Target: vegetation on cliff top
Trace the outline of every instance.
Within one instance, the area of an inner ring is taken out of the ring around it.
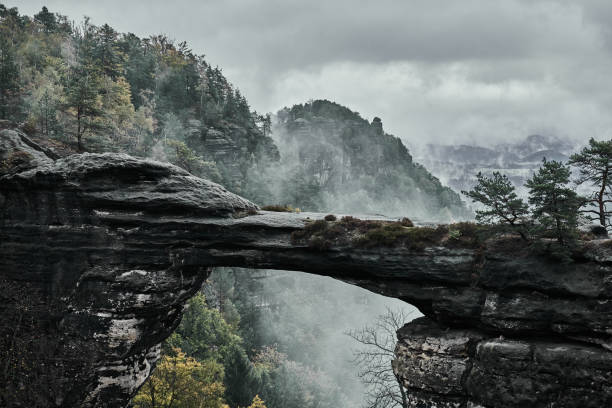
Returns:
[[[443,246],[453,248],[475,248],[479,246],[486,232],[486,228],[467,222],[463,222],[446,225],[415,227],[409,219],[405,218],[400,221],[363,220],[350,216],[344,216],[338,222],[334,219],[309,221],[302,230],[294,231],[291,237],[293,244],[304,244],[316,250],[327,250],[333,247],[345,247],[349,246],[365,248],[382,247],[399,247],[419,251],[432,246]]]
[[[609,174],[612,169],[612,140],[598,142],[591,138],[588,146],[578,153],[571,156],[569,163],[578,167],[579,177],[572,186],[570,182],[571,172],[570,166],[558,161],[543,159],[541,167],[525,184],[529,191],[528,204],[518,197],[507,176],[494,172],[491,178],[477,174],[477,185],[470,191],[462,191],[467,196],[485,208],[476,211],[476,218],[479,222],[495,226],[503,231],[518,232],[525,241],[531,241],[539,246],[547,242],[546,239],[553,238],[560,247],[553,247],[550,241],[546,244],[547,250],[564,257],[575,247],[579,238],[588,238],[588,234],[581,234],[578,230],[579,219],[581,215],[588,220],[597,222],[600,226],[591,228],[591,236],[595,231],[602,235],[607,235],[606,229],[610,224],[610,211],[606,208],[612,200],[612,181]],[[586,197],[579,196],[576,192],[577,186],[588,183],[595,189]]]

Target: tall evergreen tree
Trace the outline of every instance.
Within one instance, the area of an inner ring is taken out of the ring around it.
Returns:
[[[575,191],[568,186],[570,179],[570,168],[561,162],[543,160],[542,166],[525,185],[529,188],[529,202],[533,207],[533,215],[538,224],[537,229],[543,237],[551,234],[562,246],[569,246],[574,242],[576,235],[578,209],[581,203],[580,199]]]
[[[586,198],[585,204],[588,207],[580,212],[589,214],[589,218],[599,221],[600,225],[606,228],[611,225],[609,218],[612,211],[608,210],[608,204],[612,201],[611,197],[612,191],[612,140],[604,141],[597,141],[592,138],[589,141],[589,146],[583,148],[581,152],[575,154],[570,157],[569,164],[579,167],[580,176],[575,182],[579,185],[587,183],[597,189],[591,196]]]
[[[89,131],[101,129],[101,124],[95,120],[102,115],[101,105],[98,91],[99,87],[99,79],[94,73],[83,67],[76,67],[72,69],[65,86],[66,92],[66,102],[65,106],[66,110],[76,121],[74,132],[77,142],[79,151],[83,151],[83,137]]]
[[[4,33],[0,31],[0,119],[14,119],[15,112],[17,112],[19,95],[19,72],[15,56],[15,51],[13,46],[7,37],[3,35]]]
[[[228,349],[228,357],[225,363],[225,376],[224,381],[226,388],[225,398],[230,406],[248,406],[261,387],[261,375],[252,364],[244,350],[235,343]]]
[[[43,5],[41,12],[34,15],[34,19],[40,23],[44,26],[46,32],[54,32],[57,28],[57,21],[56,16],[52,13],[50,13],[47,7]]]
[[[97,29],[94,55],[98,63],[97,65],[104,75],[110,76],[112,79],[116,79],[123,74],[124,69],[123,66],[125,55],[120,51],[118,41],[118,33],[111,27],[107,24],[105,24]]]

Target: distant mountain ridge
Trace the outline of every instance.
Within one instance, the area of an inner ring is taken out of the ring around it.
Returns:
[[[418,159],[426,165],[429,170],[456,191],[469,190],[475,185],[477,172],[489,175],[496,171],[507,174],[522,195],[526,193],[523,187],[525,182],[540,165],[544,157],[549,160],[567,161],[575,146],[570,142],[555,136],[533,134],[515,143],[508,143],[498,144],[492,147],[487,147],[472,145],[443,145],[429,144],[419,151]]]

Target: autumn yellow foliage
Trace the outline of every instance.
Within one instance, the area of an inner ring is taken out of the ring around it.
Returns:
[[[253,398],[253,400],[251,404],[248,408],[266,408],[264,401],[257,395]]]
[[[161,359],[152,375],[133,399],[133,407],[138,408],[221,408],[228,407],[224,404],[223,397],[225,389],[223,385],[223,366],[217,362],[210,360],[200,362],[191,357],[186,356],[179,348],[173,348],[173,355],[165,355]]]

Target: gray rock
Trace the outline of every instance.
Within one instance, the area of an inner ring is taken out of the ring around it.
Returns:
[[[420,251],[396,247],[365,248],[348,246],[317,250],[291,240],[291,234],[326,214],[257,212],[257,206],[211,182],[194,177],[174,166],[119,154],[85,154],[56,159],[18,133],[0,133],[0,158],[24,151],[33,159],[7,168],[0,178],[0,314],[6,321],[0,324],[0,347],[4,361],[36,361],[25,373],[15,366],[5,377],[8,398],[25,400],[32,406],[124,407],[153,369],[159,354],[159,345],[177,327],[186,301],[198,290],[213,265],[295,270],[330,276],[416,305],[428,319],[416,321],[400,330],[394,369],[412,394],[414,407],[442,407],[609,406],[612,391],[610,384],[612,318],[612,249],[607,240],[592,241],[578,262],[560,263],[523,249],[491,245],[475,249],[432,246]]]

